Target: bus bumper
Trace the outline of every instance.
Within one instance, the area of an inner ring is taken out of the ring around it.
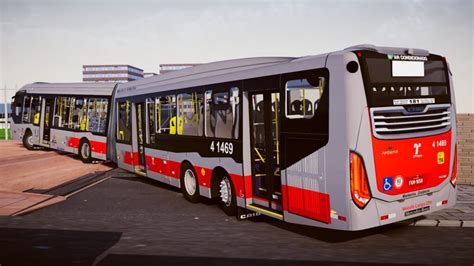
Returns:
[[[360,210],[354,205],[351,216],[352,220],[351,225],[351,230],[361,230],[369,228],[393,223],[403,221],[432,213],[444,209],[454,206],[456,201],[457,190],[448,182],[441,190],[424,195],[397,201],[389,202],[373,198],[369,203],[364,210]]]

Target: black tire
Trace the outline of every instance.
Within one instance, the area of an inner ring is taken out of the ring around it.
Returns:
[[[188,163],[184,163],[181,170],[181,175],[180,179],[181,189],[185,199],[193,203],[197,203],[201,200],[199,188],[198,177],[193,167]]]
[[[237,206],[235,189],[231,179],[227,174],[225,174],[219,179],[217,188],[218,190],[218,199],[220,208],[229,216],[236,216],[237,214]],[[223,195],[223,193],[227,193],[227,195]]]
[[[28,149],[29,150],[33,150],[35,149],[35,145],[34,147],[32,139],[32,134],[30,130],[27,130],[24,135],[22,140],[23,142],[24,147]]]
[[[82,139],[80,142],[78,152],[78,154],[80,158],[83,163],[91,163],[92,161],[91,147],[89,141],[86,139]]]

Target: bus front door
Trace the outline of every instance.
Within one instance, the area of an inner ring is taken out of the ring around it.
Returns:
[[[252,205],[262,209],[262,207],[273,213],[282,214],[282,207],[280,166],[279,129],[279,116],[280,110],[279,93],[274,92],[251,93],[249,98],[251,139],[252,167],[252,189],[253,201]]]
[[[136,137],[134,141],[132,142],[135,147],[133,147],[134,153],[139,157],[134,159],[134,169],[137,173],[146,175],[145,147],[145,103],[136,103],[135,106],[136,120],[135,118]]]

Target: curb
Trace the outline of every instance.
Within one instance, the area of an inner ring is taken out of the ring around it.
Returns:
[[[474,221],[453,220],[441,220],[435,219],[437,220],[426,219],[421,220],[415,221],[409,224],[411,226],[417,226],[438,227],[457,227],[462,228],[460,227],[467,228],[474,228]]]

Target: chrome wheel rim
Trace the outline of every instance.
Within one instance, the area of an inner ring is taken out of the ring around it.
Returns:
[[[187,194],[193,196],[196,192],[196,179],[193,171],[189,169],[187,169],[184,175],[184,183]]]
[[[33,146],[34,144],[33,145],[32,135],[29,135],[27,138],[27,142],[29,146]]]
[[[82,157],[85,158],[89,158],[90,152],[90,147],[88,143],[84,143],[82,146],[81,151]]]
[[[231,204],[232,194],[231,185],[229,180],[227,177],[223,177],[222,181],[220,183],[220,196],[222,201],[226,206],[230,206]]]

